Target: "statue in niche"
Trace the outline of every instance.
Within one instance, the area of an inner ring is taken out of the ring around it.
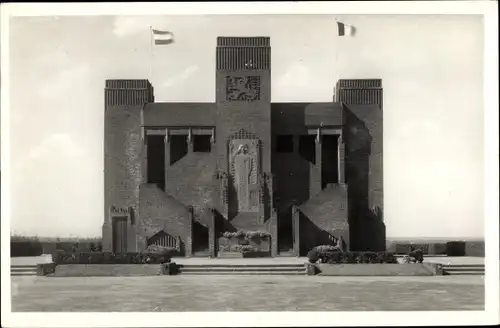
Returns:
[[[252,212],[258,210],[258,199],[251,199],[258,197],[258,192],[256,192],[257,182],[257,148],[255,143],[249,142],[245,142],[242,140],[232,140],[230,151],[231,151],[230,164],[231,174],[233,179],[238,207],[238,212]]]

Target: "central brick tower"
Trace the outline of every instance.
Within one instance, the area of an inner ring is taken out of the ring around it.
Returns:
[[[227,179],[227,187],[225,191],[225,200],[221,212],[225,218],[232,221],[234,225],[240,228],[255,228],[263,225],[270,215],[272,206],[272,196],[271,153],[271,52],[269,37],[219,37],[217,41],[216,56],[216,102],[217,106],[216,131],[217,167],[222,176]]]

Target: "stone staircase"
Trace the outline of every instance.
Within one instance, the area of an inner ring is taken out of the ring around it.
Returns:
[[[480,275],[484,276],[485,272],[485,265],[483,264],[449,264],[447,265],[443,265],[443,271],[444,275]]]
[[[337,184],[328,184],[324,189],[304,203],[298,207],[311,221],[318,222],[328,222],[333,220],[332,225],[336,225],[338,230],[348,229],[347,210],[347,191],[346,186]]]
[[[11,276],[36,276],[37,274],[37,269],[36,265],[11,265]]]
[[[193,264],[189,265],[179,265],[179,273],[182,275],[305,275],[306,273],[304,264],[239,264],[241,265],[233,264]]]

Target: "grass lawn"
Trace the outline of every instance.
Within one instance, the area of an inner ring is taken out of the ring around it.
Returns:
[[[401,311],[420,310],[427,311],[484,310],[484,282],[481,276],[388,277],[334,277],[282,276],[156,276],[152,277],[96,277],[84,278],[12,277],[12,311],[37,311],[60,312],[83,311],[97,312],[120,311],[295,311],[378,311],[397,310]]]

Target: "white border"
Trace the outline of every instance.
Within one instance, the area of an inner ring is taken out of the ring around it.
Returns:
[[[215,327],[228,326],[322,326],[341,325],[346,326],[377,325],[423,325],[442,324],[449,325],[494,324],[499,322],[499,266],[498,173],[498,3],[491,1],[479,1],[373,2],[347,2],[335,3],[327,2],[207,3],[142,3],[44,4],[38,3],[1,4],[1,91],[2,173],[2,218],[1,222],[2,232],[2,324],[7,327],[85,327],[98,326],[121,327],[129,326],[146,327],[174,326],[178,327],[197,326]],[[116,314],[102,313],[62,314],[44,313],[10,313],[10,229],[9,220],[10,216],[9,189],[10,184],[9,141],[9,78],[9,17],[16,16],[72,15],[167,15],[222,14],[479,14],[484,15],[485,31],[485,68],[484,72],[485,86],[485,201],[486,277],[486,311],[468,312],[413,312],[355,312],[291,312],[242,312],[172,313],[124,313]]]

